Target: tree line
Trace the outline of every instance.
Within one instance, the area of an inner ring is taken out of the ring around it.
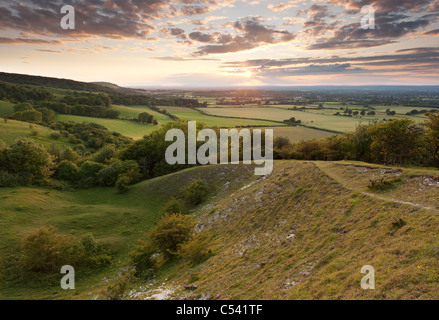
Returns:
[[[428,119],[425,123],[418,124],[409,119],[401,119],[385,122],[360,123],[354,132],[350,132],[342,135],[335,135],[325,139],[305,141],[297,143],[291,143],[285,138],[276,138],[274,145],[274,158],[279,159],[322,160],[334,161],[339,160],[352,160],[391,165],[397,165],[434,166],[439,168],[439,113],[427,113]]]

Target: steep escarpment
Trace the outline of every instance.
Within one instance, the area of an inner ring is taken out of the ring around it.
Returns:
[[[275,163],[273,173],[255,180],[226,196],[214,199],[197,211],[197,232],[203,234],[214,254],[209,259],[195,266],[182,262],[163,271],[157,280],[163,289],[173,288],[168,298],[252,299],[387,299],[438,298],[439,286],[439,261],[438,211],[384,199],[380,196],[358,192],[329,176],[312,162],[285,161]],[[364,265],[373,265],[376,275],[376,290],[363,290],[359,284],[363,275],[360,271]],[[188,291],[183,288],[189,283],[196,285],[196,290]],[[146,298],[154,291],[146,291],[138,297]],[[404,181],[397,187],[404,188]]]

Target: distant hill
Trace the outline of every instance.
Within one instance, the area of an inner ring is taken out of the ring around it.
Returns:
[[[118,86],[107,82],[90,82],[92,83],[76,81],[68,79],[48,77],[0,72],[0,81],[22,85],[29,85],[49,87],[56,88],[73,90],[91,92],[95,92],[111,94],[119,93],[128,94],[139,94],[139,90],[124,88]]]
[[[122,88],[117,85],[112,83],[106,82],[91,82],[91,84],[93,84],[101,86],[112,89],[117,90]]]

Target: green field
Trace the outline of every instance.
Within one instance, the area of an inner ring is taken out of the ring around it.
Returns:
[[[354,131],[357,124],[361,121],[366,123],[374,120],[407,118],[411,119],[418,123],[423,121],[427,118],[423,116],[405,116],[406,108],[398,110],[398,107],[389,108],[398,112],[393,116],[387,116],[384,111],[390,107],[386,107],[383,111],[377,111],[376,116],[359,116],[347,117],[334,115],[337,111],[333,109],[307,109],[303,111],[295,110],[289,110],[285,108],[271,107],[247,108],[228,108],[224,107],[216,108],[212,107],[204,108],[200,108],[203,112],[217,116],[227,116],[245,118],[250,118],[265,119],[275,121],[282,121],[294,117],[298,120],[301,120],[303,125],[310,127],[339,132]],[[381,107],[379,110],[385,107]]]
[[[298,120],[301,120],[303,125],[339,132],[351,131],[355,129],[355,127],[359,120],[354,118],[325,115],[314,114],[307,112],[289,110],[278,108],[263,107],[259,108],[202,108],[203,111],[209,114],[220,116],[227,116],[247,118],[254,118],[265,119],[275,121],[282,121],[294,117]]]
[[[165,109],[170,113],[177,116],[180,120],[188,121],[192,120],[193,121],[202,122],[210,127],[214,126],[221,127],[228,127],[251,126],[278,126],[283,124],[270,121],[259,120],[247,119],[249,117],[235,117],[234,115],[230,115],[231,118],[223,117],[214,115],[210,116],[209,115],[205,115],[191,108],[181,107],[159,107]],[[205,110],[208,108],[199,108]],[[245,119],[238,119],[243,118]]]
[[[53,143],[60,145],[73,146],[73,144],[69,143],[67,137],[62,137],[58,140],[53,140],[50,136],[50,134],[55,131],[46,127],[34,124],[30,124],[26,122],[17,121],[9,119],[6,124],[3,120],[0,120],[0,140],[4,141],[7,144],[11,144],[18,138],[22,137],[31,139],[45,146],[48,146]],[[37,132],[37,135],[34,135],[33,132]]]
[[[310,128],[298,126],[284,126],[282,127],[267,127],[263,129],[273,129],[274,137],[285,137],[289,139],[291,143],[295,143],[299,142],[303,140],[309,140],[326,138],[335,134],[320,130]]]
[[[112,188],[97,187],[92,189],[71,191],[60,191],[36,187],[0,188],[1,209],[0,216],[0,258],[18,251],[22,238],[43,226],[54,226],[63,233],[80,237],[90,233],[102,244],[111,249],[114,258],[111,266],[82,274],[77,272],[76,290],[62,290],[59,285],[59,280],[40,283],[37,278],[34,283],[13,284],[5,288],[0,281],[0,299],[90,299],[89,291],[97,296],[108,284],[102,278],[115,276],[125,266],[129,253],[143,233],[149,230],[163,214],[162,210],[171,197],[175,195],[193,180],[199,178],[204,178],[211,189],[220,191],[223,184],[227,181],[234,181],[234,189],[238,187],[242,176],[252,178],[252,170],[237,170],[238,166],[226,165],[228,166],[209,166],[192,168],[179,172],[141,182],[131,187],[127,194],[119,194]]]
[[[105,127],[109,130],[113,132],[117,132],[128,137],[135,139],[139,139],[155,130],[158,126],[151,125],[147,125],[127,120],[97,118],[80,116],[57,114],[57,120],[63,122],[74,121],[80,123],[84,122],[95,123],[101,125]]]
[[[146,112],[150,114],[154,117],[154,119],[158,121],[159,124],[163,124],[171,120],[169,116],[160,113],[153,110],[146,106],[122,106],[114,105],[110,108],[112,109],[120,112],[121,116],[120,114],[121,119],[128,119],[137,118],[140,113]]]

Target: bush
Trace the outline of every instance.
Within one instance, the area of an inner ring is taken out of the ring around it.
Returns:
[[[61,138],[61,134],[58,132],[51,132],[50,134],[50,138],[54,140],[59,140]]]
[[[115,184],[116,189],[118,192],[119,193],[125,193],[129,190],[128,187],[131,182],[131,178],[125,175],[123,175],[119,177]]]
[[[75,238],[58,233],[57,229],[52,227],[42,227],[42,228],[24,238],[22,243],[23,263],[25,269],[38,272],[58,272],[62,266],[67,264],[72,265],[76,260],[79,248],[74,246]]]
[[[9,187],[26,186],[31,184],[31,177],[29,174],[17,173],[10,173],[6,171],[0,171],[0,187]]]
[[[137,181],[140,177],[140,170],[137,162],[131,160],[123,161],[118,160],[114,162],[108,167],[102,169],[97,175],[98,181],[100,185],[107,186],[114,186],[120,176],[125,176],[129,178],[129,184]]]
[[[134,277],[134,270],[129,269],[127,270],[123,270],[121,274],[114,280],[112,280],[109,286],[102,292],[104,297],[109,300],[120,300],[124,298],[126,292],[130,285],[130,284]]]
[[[166,206],[164,210],[165,213],[181,213],[183,210],[181,205],[181,201],[180,201],[174,197],[166,204]]]
[[[148,239],[139,239],[138,243],[133,251],[129,253],[132,265],[134,266],[136,272],[136,276],[140,276],[146,278],[151,277],[157,268],[157,264],[153,256],[156,250],[156,249]]]
[[[68,181],[72,182],[76,182],[78,180],[79,174],[79,170],[77,166],[73,163],[72,162],[67,160],[63,160],[58,166],[57,168],[56,177],[59,179]]]
[[[51,174],[52,160],[46,149],[42,146],[29,139],[24,138],[18,139],[6,150],[7,166],[8,172],[28,174],[33,178],[41,179],[46,178]]]
[[[73,149],[69,147],[65,147],[67,148],[62,152],[61,156],[61,160],[67,160],[73,162],[77,161],[80,157]]]
[[[395,188],[397,184],[401,182],[401,178],[396,178],[386,179],[382,177],[381,178],[369,179],[368,189],[375,191],[386,191]]]
[[[82,180],[88,180],[88,181],[87,185],[91,183],[91,185],[95,184],[96,182],[97,173],[104,168],[104,165],[95,162],[89,161],[85,161],[82,165],[79,171],[79,178]]]
[[[201,203],[207,197],[208,193],[208,189],[203,180],[197,179],[187,186],[184,192],[184,198],[192,205],[197,205]]]
[[[115,146],[110,144],[111,145],[106,145],[97,152],[93,157],[93,161],[101,163],[105,163],[107,162],[116,155],[116,148]]]
[[[195,223],[192,216],[185,215],[178,213],[174,213],[172,214],[166,214],[150,232],[150,237],[152,244],[162,251],[167,258],[171,258],[176,256],[180,245],[190,239],[192,231],[195,225]]]
[[[208,241],[198,236],[191,240],[180,245],[179,254],[182,258],[187,260],[193,264],[197,264],[207,259],[213,254],[211,249],[208,248]]]
[[[21,246],[22,260],[21,262],[24,269],[36,272],[49,273],[58,272],[63,265],[71,265],[75,267],[100,265],[109,263],[111,258],[103,252],[103,249],[97,244],[92,236],[88,235],[79,241],[76,237],[59,233],[56,228],[51,226],[47,227],[43,227],[25,237],[22,242]]]

